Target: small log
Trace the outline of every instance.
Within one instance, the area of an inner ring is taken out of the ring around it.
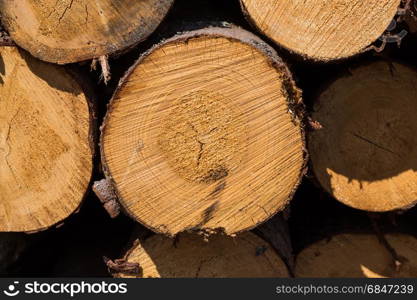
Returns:
[[[122,0],[117,1],[109,0],[92,1],[86,0],[64,0],[60,1],[52,0],[0,0],[0,10],[2,22],[14,41],[20,46],[30,52],[33,56],[46,61],[61,64],[77,62],[92,59],[122,51],[133,46],[148,37],[156,28],[165,16],[174,0],[144,0],[140,1]]]
[[[104,170],[123,206],[129,215],[154,231],[172,236],[184,231],[224,232],[231,235],[255,227],[286,207],[303,175],[305,162],[303,130],[298,114],[301,107],[300,92],[295,86],[290,73],[275,51],[251,33],[230,25],[230,27],[212,27],[180,34],[157,45],[143,55],[124,77],[110,104],[108,112],[102,127],[101,147]]]
[[[394,278],[413,277],[417,277],[417,239],[412,236],[404,234],[389,234],[384,237],[398,254],[401,260],[401,264],[396,264],[389,250],[378,238],[376,234],[341,234],[333,236],[329,239],[320,241],[306,248],[297,256],[295,273],[296,277],[315,277],[326,278],[330,277],[343,278],[362,278],[366,277],[371,278],[394,277]]]
[[[417,202],[417,152],[416,141],[417,123],[414,118],[417,113],[417,71],[401,64],[380,61],[368,64],[351,70],[352,74],[335,80],[318,98],[315,104],[313,119],[318,121],[323,128],[310,133],[308,146],[311,158],[313,170],[319,182],[333,197],[345,204],[358,209],[381,212],[399,209],[406,210]]]
[[[272,0],[261,1],[257,0],[240,0],[242,8],[249,20],[264,34],[285,48],[303,57],[319,61],[330,61],[350,57],[363,51],[383,34],[396,14],[400,4],[401,0],[305,0],[278,1]]]
[[[90,99],[85,92],[84,83],[78,83],[69,69],[38,61],[25,52],[14,47],[0,47],[0,226],[0,231],[36,231],[45,229],[61,221],[78,208],[88,188],[92,172],[94,123]]]
[[[135,245],[128,251],[123,259],[112,261],[107,259],[106,262],[113,276],[122,278],[135,277],[147,278],[151,277],[166,278],[232,278],[245,277],[249,278],[266,277],[289,277],[286,266],[271,246],[253,233],[245,233],[234,238],[221,235],[212,236],[205,242],[201,236],[193,234],[181,234],[174,240],[161,235],[154,235],[141,242],[137,241]]]

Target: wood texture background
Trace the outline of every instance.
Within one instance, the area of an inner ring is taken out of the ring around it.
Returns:
[[[82,206],[79,213],[71,217],[60,227],[26,237],[27,247],[20,260],[14,263],[5,270],[0,270],[1,275],[32,276],[109,276],[101,256],[120,257],[136,224],[124,214],[114,219],[109,218],[96,196],[91,192]],[[373,231],[367,213],[352,209],[334,200],[317,185],[312,177],[307,176],[299,188],[291,204],[288,222],[294,251],[298,253],[308,244],[342,231]],[[103,118],[107,104],[120,78],[131,64],[137,59],[140,52],[150,47],[154,42],[171,33],[173,23],[179,23],[186,28],[191,24],[197,25],[209,22],[224,21],[232,22],[259,35],[256,30],[244,18],[238,0],[225,1],[221,0],[177,0],[167,18],[150,38],[133,50],[118,58],[110,60],[112,68],[112,79],[107,86],[100,82],[96,87],[100,100],[98,120]],[[332,79],[341,74],[346,73],[354,66],[381,58],[390,61],[400,61],[417,68],[417,36],[409,35],[404,40],[401,48],[391,45],[380,55],[370,52],[357,57],[330,64],[318,64],[301,60],[278,47],[274,46],[282,57],[288,62],[299,86],[303,91],[307,109],[312,110],[313,100],[328,83]],[[416,236],[417,228],[417,208],[415,207],[393,219],[392,214],[386,214],[382,216],[385,231],[401,231],[410,233]],[[85,65],[84,70],[94,82],[98,82],[100,74],[98,71],[90,73],[89,66]],[[94,176],[96,180],[103,178],[102,174],[96,170]],[[261,36],[266,41],[273,45],[271,41]]]

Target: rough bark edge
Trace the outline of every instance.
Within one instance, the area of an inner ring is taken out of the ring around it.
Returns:
[[[103,205],[104,208],[107,212],[111,218],[116,218],[120,213],[120,205],[118,201],[117,202],[117,197],[113,188],[110,182],[106,179],[101,179],[103,180],[95,181],[92,187],[92,189]]]
[[[121,79],[112,97],[107,106],[107,111],[100,129],[100,148],[102,167],[105,177],[111,184],[121,206],[121,210],[131,218],[156,233],[160,233],[172,238],[182,232],[196,232],[200,233],[204,236],[221,233],[232,236],[250,230],[267,221],[279,212],[283,210],[288,206],[303,178],[307,171],[308,154],[306,147],[306,142],[304,122],[305,116],[301,90],[298,89],[290,71],[274,49],[264,42],[254,34],[230,23],[223,22],[221,26],[210,26],[202,29],[180,32],[168,39],[164,39],[143,53],[136,62],[132,65]],[[281,79],[283,83],[283,93],[287,95],[287,100],[288,110],[292,117],[292,121],[300,127],[300,132],[302,141],[303,163],[300,170],[298,182],[294,186],[288,197],[285,206],[273,211],[270,216],[252,226],[233,233],[227,234],[225,229],[221,227],[215,228],[186,228],[182,231],[174,233],[160,227],[158,228],[150,226],[138,218],[124,206],[123,199],[118,191],[117,186],[107,165],[103,144],[107,124],[113,109],[113,104],[116,100],[118,94],[123,87],[129,77],[140,63],[154,51],[170,43],[186,42],[191,39],[205,36],[225,38],[243,43],[253,47],[266,56],[272,67],[276,69],[278,74],[282,74]]]
[[[318,90],[313,97],[314,98],[313,111],[309,116],[313,122],[316,121],[313,117],[313,113],[317,113],[317,108],[321,106],[321,100],[322,94],[338,80],[350,77],[354,75],[350,71],[363,67],[366,67],[379,62],[386,63],[390,68],[394,64],[398,64],[413,71],[417,74],[417,68],[408,64],[404,61],[390,59],[390,60],[378,58],[374,58],[364,63],[356,63],[347,69],[341,71],[334,77],[326,81]],[[356,210],[372,213],[388,213],[392,212],[400,214],[416,206],[417,204],[417,199],[404,207],[392,210],[382,211],[368,211],[359,209],[337,199],[332,192],[325,188],[319,179],[311,159],[307,160],[307,172],[308,178],[314,185],[322,190],[331,198],[343,205]],[[308,154],[309,152],[309,144],[311,143],[312,135],[315,131],[323,129],[321,128],[315,129],[306,130],[306,143]],[[311,157],[310,153],[308,157]]]
[[[133,251],[148,239],[159,234],[155,233],[147,234],[142,232],[139,227],[139,231],[131,235],[131,240],[123,250],[122,253],[121,258],[112,260],[105,257],[103,257],[104,262],[108,269],[110,275],[115,278],[122,278],[122,275],[135,275],[139,278],[142,278],[142,268],[140,263],[129,262],[129,257]],[[267,250],[273,251],[281,260],[288,274],[288,278],[294,277],[293,269],[295,265],[291,266],[291,268],[273,242],[269,240],[267,236],[258,231],[248,232],[266,244],[267,248],[257,248],[255,254],[256,256],[261,255]],[[225,236],[234,240],[237,238],[244,240],[241,236],[232,236],[224,234],[223,232],[216,233]],[[178,236],[172,237],[167,238],[171,238],[174,246],[176,245]],[[129,272],[133,269],[138,272]],[[209,241],[203,238],[204,241],[209,243]]]
[[[252,17],[243,1],[245,0],[239,0],[242,12],[245,18],[250,24],[256,30],[273,42],[282,49],[285,49],[287,52],[300,58],[303,60],[307,60],[316,63],[335,63],[356,57],[362,54],[369,52],[370,48],[368,47],[373,44],[378,38],[374,41],[360,50],[356,53],[348,56],[342,56],[335,58],[330,59],[326,58],[315,57],[309,56],[293,49],[291,49],[283,45],[268,35],[258,26],[256,21]],[[399,6],[401,8],[401,2]],[[384,33],[383,31],[381,35]]]
[[[24,43],[16,42],[10,34],[10,36],[12,41],[23,48],[33,56],[43,61],[62,65],[87,61],[96,58],[103,56],[115,56],[120,55],[130,50],[140,43],[147,39],[157,28],[169,13],[174,3],[174,0],[170,0],[170,4],[165,14],[152,30],[144,34],[141,30],[142,29],[139,25],[135,30],[128,32],[127,36],[124,40],[122,48],[118,49],[113,46],[113,44],[109,43],[104,47],[100,46],[92,47],[86,47],[91,50],[98,48],[103,49],[93,55],[89,54],[79,55],[77,59],[68,60],[66,57],[75,50],[71,49],[53,48],[40,44],[35,48],[33,47],[28,47],[28,43]],[[46,58],[44,55],[40,55],[39,53],[49,52],[50,48],[60,52],[60,55],[50,56]],[[9,32],[9,25],[6,19],[0,11],[0,18],[6,30]]]
[[[80,90],[84,95],[88,106],[89,118],[88,141],[91,157],[91,163],[92,165],[90,177],[88,180],[88,184],[86,188],[83,196],[80,200],[78,205],[73,212],[64,218],[48,226],[42,227],[35,230],[19,231],[0,231],[0,233],[16,233],[20,232],[28,234],[34,234],[53,228],[58,228],[62,226],[69,217],[79,212],[81,206],[87,197],[92,184],[92,179],[94,174],[96,155],[99,153],[97,145],[98,135],[98,126],[96,111],[97,113],[97,100],[89,78],[81,73],[75,66],[63,66],[55,65],[51,63],[43,61],[39,61],[43,64],[49,65],[61,70],[65,74],[80,88]],[[30,53],[25,50],[21,49],[15,45],[2,46],[5,47],[16,47],[23,57],[25,56],[35,60]]]

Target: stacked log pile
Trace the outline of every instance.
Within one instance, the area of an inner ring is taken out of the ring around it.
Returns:
[[[78,275],[131,277],[415,277],[417,268],[415,209],[417,198],[416,138],[417,86],[417,38],[413,32],[417,21],[416,0],[325,1],[310,0],[280,1],[233,0],[226,4],[222,1],[148,0],[144,1],[24,0],[20,1],[0,0],[0,13],[2,26],[0,59],[0,260],[5,262],[1,274],[17,274],[10,269],[19,264],[21,274],[68,275],[66,261],[80,265]],[[48,263],[38,264],[33,261],[49,244]],[[358,216],[367,223],[358,230],[345,224],[355,222]],[[74,252],[63,249],[72,238],[77,246]],[[400,226],[392,226],[390,219],[395,219]]]

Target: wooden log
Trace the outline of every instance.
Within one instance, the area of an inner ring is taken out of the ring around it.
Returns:
[[[268,0],[264,1],[250,0],[240,0],[243,10],[250,21],[263,33],[283,47],[303,57],[319,61],[330,61],[350,57],[363,51],[382,35],[394,17],[400,4],[401,0],[300,0],[284,1]]]
[[[407,209],[417,202],[417,154],[416,139],[417,123],[415,117],[417,110],[416,98],[417,92],[417,71],[400,64],[380,61],[368,64],[352,70],[350,75],[335,80],[318,98],[315,104],[313,118],[319,122],[323,128],[310,133],[308,144],[313,170],[319,182],[330,194],[343,203],[352,207],[368,211],[388,211],[398,209]]]
[[[295,273],[296,277],[324,277],[349,278],[368,277],[372,278],[391,277],[417,277],[417,239],[411,235],[401,234],[387,234],[386,238],[402,259],[402,265],[395,265],[390,252],[381,244],[377,236],[373,234],[340,234],[334,236],[329,240],[323,240],[311,245],[305,249],[297,256]]]
[[[221,235],[217,235],[210,237],[209,241],[204,241],[201,236],[193,234],[180,234],[175,241],[162,235],[154,235],[142,242],[138,241],[126,254],[124,258],[113,262],[107,261],[113,276],[122,278],[137,277],[150,278],[148,277],[177,278],[183,277],[190,278],[232,278],[245,277],[249,278],[266,277],[289,277],[286,266],[271,246],[253,233],[245,233],[234,238]],[[134,271],[136,265],[136,274]]]
[[[0,219],[0,231],[36,231],[47,228],[61,221],[78,208],[88,187],[92,173],[93,139],[93,116],[90,112],[90,101],[83,88],[67,69],[38,61],[25,52],[13,47],[0,47]]]
[[[144,0],[140,1],[120,0],[116,2],[111,0],[92,1],[86,0],[64,0],[60,1],[52,0],[0,0],[0,10],[2,21],[12,38],[18,45],[27,50],[34,56],[45,61],[62,64],[82,61],[121,51],[131,47],[148,37],[156,28],[165,16],[174,0]]]
[[[126,212],[135,219],[154,231],[172,236],[183,231],[223,232],[232,234],[249,229],[268,219],[288,204],[304,172],[304,144],[303,131],[297,112],[301,106],[300,95],[285,65],[272,49],[252,34],[234,26],[224,28],[212,27],[180,34],[157,45],[143,55],[124,77],[110,104],[108,112],[102,127],[101,147],[104,170]]]

